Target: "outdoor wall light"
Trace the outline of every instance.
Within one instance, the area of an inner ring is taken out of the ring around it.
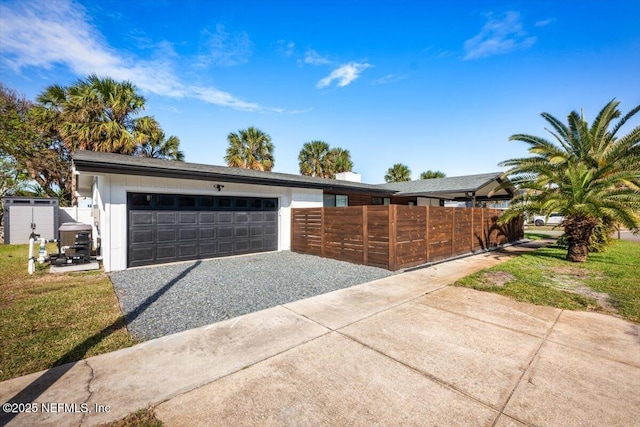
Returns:
[[[219,191],[223,190],[221,189],[224,188],[224,185],[218,184],[214,184],[214,188],[218,190]]]

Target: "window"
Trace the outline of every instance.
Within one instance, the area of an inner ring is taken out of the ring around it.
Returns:
[[[204,208],[212,208],[214,205],[214,201],[213,197],[207,196],[201,196],[200,199],[200,206]]]
[[[335,201],[335,195],[331,194],[324,194],[323,199],[323,206],[326,207],[334,207],[336,206]]]
[[[131,195],[131,205],[137,207],[151,207],[152,203],[152,195],[148,194],[135,194]]]
[[[390,198],[386,197],[385,198],[379,197],[372,197],[372,205],[389,205],[390,203]]]
[[[196,203],[196,198],[193,196],[180,196],[178,202],[180,207],[195,207]]]
[[[240,208],[244,209],[248,208],[249,204],[249,201],[246,199],[240,198],[236,198],[234,204],[236,208]]]
[[[348,206],[348,196],[346,195],[337,195],[335,196],[336,200],[335,205],[337,207],[344,207]]]
[[[344,207],[348,206],[348,196],[344,195],[324,194],[323,199],[323,207]]]
[[[264,202],[264,208],[272,209],[277,207],[277,203],[276,200],[269,199],[265,199]]]
[[[221,197],[219,199],[218,197],[218,202],[217,206],[220,208],[231,208],[232,204],[232,202],[231,198]]]
[[[175,198],[174,196],[162,195],[158,195],[157,198],[157,207],[166,207],[164,208],[171,207],[175,207]]]

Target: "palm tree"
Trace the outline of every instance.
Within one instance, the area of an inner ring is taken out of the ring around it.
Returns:
[[[148,141],[138,146],[135,153],[136,156],[154,158],[175,160],[178,161],[184,161],[184,153],[179,148],[180,139],[174,135],[167,138],[162,131],[151,136]]]
[[[131,154],[141,150],[140,146],[148,142],[153,135],[163,133],[159,124],[153,117],[145,116],[137,117],[144,109],[145,99],[136,92],[136,88],[131,82],[125,81],[119,82],[111,78],[104,78],[93,74],[83,80],[79,80],[69,87],[54,85],[45,89],[37,98],[42,106],[38,113],[43,126],[43,131],[51,135],[59,135],[70,151],[78,149]],[[177,159],[170,154],[164,158]],[[180,151],[175,149],[176,155]]]
[[[546,129],[553,137],[553,142],[533,135],[519,134],[511,136],[510,140],[524,142],[529,145],[530,157],[506,160],[500,164],[512,168],[507,172],[512,183],[522,190],[502,216],[502,220],[507,221],[525,212],[540,212],[547,215],[553,212],[558,212],[565,216],[564,225],[568,248],[567,261],[582,262],[587,260],[589,242],[595,228],[601,220],[613,220],[635,230],[640,226],[640,126],[635,127],[630,133],[620,137],[616,135],[624,124],[640,110],[640,105],[623,116],[618,108],[619,102],[612,99],[600,112],[590,127],[581,114],[574,111],[568,115],[568,126],[546,112],[541,115],[551,126],[552,130]]]
[[[224,158],[228,166],[233,167],[266,171],[271,171],[274,164],[274,158],[273,156],[274,146],[269,135],[254,127],[250,127],[235,133],[230,133],[227,138],[229,145]]]
[[[398,163],[389,168],[384,178],[387,183],[394,182],[411,181],[411,172],[409,168],[404,164]]]
[[[335,174],[336,153],[330,149],[329,144],[323,141],[311,141],[304,144],[298,156],[300,171],[301,175],[328,178],[333,178]]]
[[[420,180],[442,178],[446,177],[446,174],[443,172],[438,170],[434,171],[430,170],[421,173],[420,176]]]
[[[330,154],[334,160],[334,177],[336,173],[347,172],[351,172],[353,169],[353,162],[352,162],[349,150],[340,148],[332,148]]]

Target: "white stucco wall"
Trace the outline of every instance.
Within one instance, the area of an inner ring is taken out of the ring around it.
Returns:
[[[127,212],[126,205],[128,192],[142,192],[176,194],[240,196],[245,197],[264,197],[277,198],[279,202],[279,233],[278,250],[289,250],[291,238],[291,207],[323,207],[323,190],[293,188],[258,185],[218,182],[126,175],[107,174],[96,177],[93,187],[93,203],[98,207],[100,235],[102,243],[102,254],[105,271],[114,271],[127,269]],[[225,187],[219,192],[212,185],[221,183]]]

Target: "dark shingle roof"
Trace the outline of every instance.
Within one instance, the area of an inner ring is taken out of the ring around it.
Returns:
[[[205,180],[268,185],[299,188],[313,188],[327,190],[362,192],[373,194],[392,194],[396,191],[375,185],[346,181],[289,174],[228,167],[139,157],[117,154],[88,151],[76,151],[74,155],[74,163],[77,170],[87,172],[141,175]]]
[[[405,196],[431,194],[443,194],[473,192],[478,191],[493,181],[506,179],[501,171],[491,173],[430,179],[380,184],[380,188],[385,188],[392,191],[397,191],[396,196]]]

